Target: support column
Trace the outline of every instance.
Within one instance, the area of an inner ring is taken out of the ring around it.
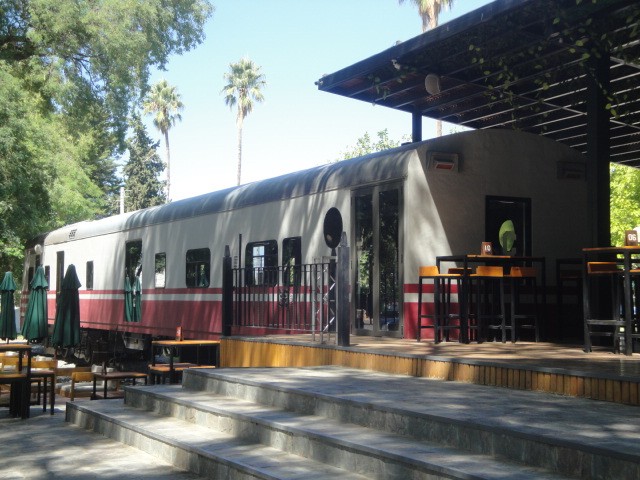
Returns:
[[[418,112],[414,112],[412,115],[412,142],[418,142],[422,141],[422,115]]]
[[[587,65],[587,188],[587,195],[588,221],[591,238],[590,245],[602,247],[611,245],[610,228],[610,123],[611,113],[605,108],[608,102],[606,95],[609,90],[610,78],[610,63],[608,53],[603,53],[599,59],[592,55]]]
[[[336,306],[337,330],[337,342],[339,346],[350,346],[350,332],[351,328],[350,321],[350,314],[351,312],[349,299],[349,295],[350,281],[349,283],[350,250],[347,241],[346,233],[342,232],[340,244],[337,249],[336,282],[337,299]]]
[[[233,280],[232,259],[230,253],[230,249],[228,245],[226,245],[223,259],[222,270],[222,336],[230,336],[232,332],[233,318]]]

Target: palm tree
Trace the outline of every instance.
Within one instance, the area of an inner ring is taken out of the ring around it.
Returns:
[[[180,111],[184,110],[184,105],[181,100],[181,96],[177,91],[175,86],[169,85],[167,81],[163,79],[152,86],[143,103],[143,108],[145,113],[155,115],[153,122],[154,126],[164,135],[167,161],[167,202],[170,201],[171,172],[170,163],[170,158],[169,131],[181,117]]]
[[[422,31],[423,33],[438,26],[438,19],[443,8],[452,8],[453,4],[453,0],[411,0],[411,2],[417,6],[422,20]],[[442,123],[439,119],[436,123],[436,136],[442,136]],[[405,0],[399,0],[399,4],[405,3]]]
[[[238,130],[238,151],[237,184],[240,185],[241,181],[242,137],[242,129],[244,118],[253,110],[253,102],[261,102],[265,99],[261,91],[266,84],[265,76],[261,72],[261,67],[257,66],[250,59],[244,58],[238,62],[230,64],[230,71],[224,74],[224,79],[227,83],[221,91],[225,98],[225,102],[231,109],[237,104],[237,112],[236,123]]]

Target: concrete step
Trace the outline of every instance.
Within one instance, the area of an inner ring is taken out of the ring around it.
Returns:
[[[637,440],[640,429],[640,411],[637,407],[556,395],[394,375],[339,367],[318,367],[298,369],[227,369],[187,372],[183,384],[186,389],[214,393],[291,411],[304,415],[316,415],[434,443],[477,454],[489,455],[512,462],[584,479],[640,479],[640,444]]]
[[[636,436],[640,428],[640,408],[526,391],[518,391],[336,367],[313,368],[185,370],[182,386],[168,385],[126,387],[126,405],[118,400],[67,404],[68,420],[156,455],[182,469],[213,478],[345,478],[424,479],[447,478],[474,479],[541,479],[574,478],[611,480],[640,478],[640,446]]]
[[[550,479],[569,478],[537,469],[497,460],[487,455],[479,455],[400,435],[316,415],[301,414],[236,398],[223,396],[202,391],[194,391],[175,386],[164,386],[160,388],[128,390],[127,395],[127,405],[174,417],[219,431],[230,433],[236,438],[255,444],[264,444],[286,452],[363,475],[367,478],[386,479],[433,478],[476,479],[514,478],[523,479]]]
[[[269,446],[243,440],[229,433],[218,431],[182,420],[126,406],[120,400],[67,404],[67,421],[86,429],[99,433],[167,461],[176,467],[211,479],[308,479],[343,478],[349,480],[363,480],[367,477],[297,456]],[[141,478],[145,472],[136,472]]]

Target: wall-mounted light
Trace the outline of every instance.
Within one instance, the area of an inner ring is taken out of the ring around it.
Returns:
[[[427,166],[429,171],[450,172],[459,172],[459,158],[458,154],[441,152],[430,152],[428,155]]]
[[[435,74],[428,74],[425,78],[425,88],[427,92],[431,95],[436,95],[441,92],[440,77]]]
[[[565,161],[557,161],[557,178],[565,180],[586,180],[586,167],[585,163],[581,162]]]

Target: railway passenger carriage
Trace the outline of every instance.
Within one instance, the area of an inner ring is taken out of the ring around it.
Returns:
[[[330,207],[339,209],[351,251],[351,316],[353,333],[416,338],[417,274],[419,265],[434,264],[436,255],[478,253],[482,241],[497,242],[499,224],[506,218],[513,219],[517,230],[517,254],[546,256],[548,267],[552,267],[556,258],[576,256],[587,237],[585,164],[582,155],[560,144],[536,136],[511,131],[489,130],[464,132],[187,199],[161,206],[62,227],[31,243],[26,251],[24,287],[28,282],[38,261],[44,266],[50,282],[49,314],[53,323],[56,292],[68,264],[75,264],[81,283],[81,323],[84,328],[125,331],[143,335],[172,336],[180,324],[186,337],[213,338],[221,335],[222,261],[227,244],[236,265],[250,270],[242,288],[266,284],[264,267],[311,264],[331,254],[323,238],[323,220]],[[124,281],[138,276],[142,282],[142,315],[140,323],[124,322]],[[553,267],[548,269],[548,278],[553,278]]]

